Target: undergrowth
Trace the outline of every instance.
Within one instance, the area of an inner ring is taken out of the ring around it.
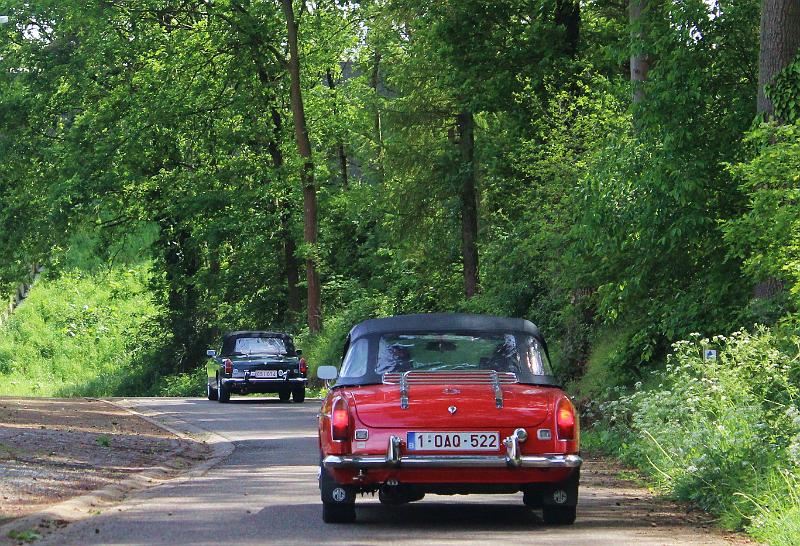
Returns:
[[[709,339],[696,335],[690,340],[676,343],[663,371],[653,373],[644,387],[638,382],[631,393],[618,388],[608,396],[608,401],[587,408],[586,415],[596,423],[586,436],[587,448],[616,452],[625,461],[647,472],[659,490],[718,515],[723,526],[735,529],[745,528],[755,536],[774,544],[800,544],[800,501],[797,488],[800,478],[800,340],[795,332],[759,327],[752,333],[741,331],[727,337],[719,336]],[[719,351],[716,359],[705,358],[707,348]]]
[[[118,393],[121,384],[137,374],[142,354],[146,349],[141,333],[156,314],[156,308],[147,289],[149,270],[147,263],[142,265],[91,272],[79,271],[63,272],[55,278],[42,278],[0,332],[0,395],[58,396],[63,395],[101,396]]]

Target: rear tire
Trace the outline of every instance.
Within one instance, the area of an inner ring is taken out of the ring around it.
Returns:
[[[220,379],[218,379],[217,385],[217,390],[218,402],[223,403],[229,402],[231,394],[229,389],[222,383]]]
[[[356,521],[355,503],[350,503],[336,504],[323,502],[322,518],[325,523],[352,523]]]
[[[288,402],[290,398],[290,391],[286,390],[284,391],[280,391],[278,394],[279,398],[281,402]]]
[[[207,384],[207,399],[211,401],[216,401],[218,398],[218,392],[216,388],[212,388],[210,384]]]
[[[338,484],[328,472],[324,468],[321,461],[319,472],[319,483],[321,498],[323,506],[322,513],[322,518],[325,523],[351,523],[356,520],[355,503],[355,492],[354,487]]]
[[[292,394],[293,402],[296,403],[303,403],[305,399],[305,388],[295,388],[297,389],[293,389]]]
[[[543,519],[546,524],[555,525],[570,525],[574,523],[576,519],[576,506],[543,506]]]

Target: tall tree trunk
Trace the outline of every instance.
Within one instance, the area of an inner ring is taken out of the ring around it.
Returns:
[[[578,0],[556,0],[555,23],[556,25],[564,27],[565,37],[564,51],[568,56],[573,57],[577,55],[579,43],[580,31],[580,4]]]
[[[297,260],[295,256],[296,246],[291,230],[291,210],[288,201],[280,199],[277,203],[277,207],[280,220],[280,235],[282,239],[284,252],[284,271],[287,288],[287,305],[295,320],[301,309],[300,297],[298,287],[298,273]],[[281,171],[284,165],[284,159],[280,144],[282,134],[282,117],[277,108],[271,107],[271,115],[273,126],[273,134],[268,143],[269,152],[273,161],[273,165],[277,171]]]
[[[465,294],[467,298],[473,297],[477,291],[479,279],[477,240],[477,203],[475,177],[474,152],[474,118],[472,112],[464,110],[457,116],[458,142],[461,158],[461,170],[462,176],[460,196],[462,228],[462,248],[464,283]]]
[[[643,83],[646,81],[650,66],[650,62],[647,54],[641,50],[642,44],[645,34],[642,28],[643,24],[643,16],[648,4],[648,0],[630,0],[629,7],[629,13],[631,32],[631,45],[632,49],[630,59],[630,78],[633,85],[633,100],[634,104],[639,103],[644,99],[644,90]]]
[[[340,134],[337,138],[337,145],[336,145],[342,183],[342,187],[346,189],[348,186],[348,169],[347,156],[345,150],[344,143]],[[329,69],[326,73],[327,82],[330,89],[335,92],[335,82]],[[338,116],[338,111],[334,97],[333,113],[334,117]]]
[[[757,103],[757,111],[766,118],[770,118],[773,114],[773,105],[764,92],[765,86],[771,83],[777,74],[791,63],[800,48],[800,0],[763,0],[761,17],[760,30],[759,75]]]
[[[321,296],[320,282],[313,251],[317,242],[317,200],[312,152],[306,121],[301,86],[301,75],[297,32],[298,26],[293,9],[292,0],[281,0],[287,27],[287,34],[290,57],[288,63],[290,78],[290,95],[298,152],[303,160],[300,175],[304,201],[304,241],[312,249],[312,253],[306,258],[307,302],[308,325],[311,332],[316,333],[322,329]]]
[[[759,75],[757,99],[757,111],[767,119],[774,117],[774,106],[765,93],[765,86],[771,84],[776,75],[792,62],[800,49],[800,0],[763,0],[760,27]],[[773,277],[760,281],[754,288],[753,295],[756,299],[768,299],[781,292],[785,286],[782,281]],[[778,119],[779,124],[786,121]]]

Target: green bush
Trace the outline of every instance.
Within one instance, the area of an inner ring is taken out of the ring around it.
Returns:
[[[157,309],[147,288],[150,271],[148,263],[142,265],[88,272],[76,270],[62,273],[56,278],[43,277],[32,289],[29,296],[0,330],[0,395],[69,396],[104,396],[127,393],[121,392],[123,384],[146,371],[146,354],[150,345],[141,334],[157,315]]]
[[[791,491],[800,462],[800,337],[760,327],[753,333],[737,332],[729,337],[718,336],[708,339],[695,335],[692,340],[676,343],[664,371],[653,375],[657,385],[643,390],[638,382],[635,391],[600,406],[605,423],[595,435],[612,434],[617,436],[623,458],[648,471],[661,489],[719,515],[723,524],[732,528],[749,527],[756,535],[780,519],[798,513],[797,493]],[[783,524],[782,532],[789,542],[800,542],[800,534],[788,535],[793,527]],[[705,349],[718,349],[718,359],[704,359]],[[781,508],[770,500],[782,498]]]
[[[733,165],[729,170],[738,177],[741,191],[747,195],[748,203],[744,214],[724,224],[724,234],[732,257],[743,260],[744,272],[749,275],[753,282],[759,282],[771,278],[782,282],[788,290],[777,298],[778,309],[771,313],[776,316],[794,312],[800,307],[800,185],[800,120],[793,125],[778,125],[763,124],[748,133],[746,142],[753,150],[753,156],[749,161]],[[751,304],[765,305],[762,300],[756,299]],[[775,319],[768,314],[761,320]]]
[[[205,366],[201,366],[190,372],[177,374],[164,377],[161,381],[161,386],[156,388],[156,396],[179,397],[187,397],[206,396],[207,373]]]
[[[326,317],[324,331],[313,336],[306,331],[298,337],[297,345],[304,351],[304,357],[308,363],[310,379],[316,377],[316,369],[322,365],[333,365],[338,367],[341,363],[343,344],[351,328],[356,324],[369,318],[391,314],[385,299],[378,296],[368,296],[354,300],[336,312]]]

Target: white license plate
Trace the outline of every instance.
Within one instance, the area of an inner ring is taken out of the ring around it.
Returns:
[[[407,437],[407,450],[412,451],[497,451],[499,447],[499,433],[495,432],[408,432]]]
[[[256,378],[277,378],[278,376],[277,370],[256,370],[251,373]]]

